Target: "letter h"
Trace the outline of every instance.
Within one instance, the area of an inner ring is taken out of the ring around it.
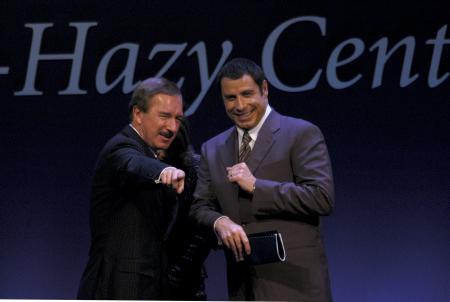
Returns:
[[[44,93],[35,89],[35,83],[38,64],[39,60],[72,60],[72,64],[69,83],[66,89],[58,92],[61,95],[86,94],[86,91],[79,88],[80,75],[86,39],[87,32],[90,27],[98,25],[96,22],[73,22],[68,24],[77,29],[77,36],[75,44],[75,48],[73,53],[64,53],[44,54],[40,53],[42,38],[44,31],[48,28],[53,26],[53,23],[31,23],[25,24],[25,27],[31,28],[33,31],[33,35],[25,82],[23,89],[14,93],[14,95],[20,96],[41,95]]]

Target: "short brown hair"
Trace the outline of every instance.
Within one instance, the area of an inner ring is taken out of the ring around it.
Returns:
[[[181,97],[181,92],[177,85],[173,82],[161,77],[153,77],[144,80],[138,84],[133,93],[131,99],[129,103],[129,112],[130,122],[132,119],[132,113],[135,106],[140,110],[146,113],[149,107],[149,102],[152,98],[154,96],[158,94],[175,95],[180,95]]]

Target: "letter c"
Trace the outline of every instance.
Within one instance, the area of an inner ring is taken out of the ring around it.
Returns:
[[[323,69],[319,69],[311,80],[303,86],[290,86],[286,85],[280,81],[275,72],[273,56],[275,46],[280,36],[284,30],[293,24],[301,22],[315,22],[319,27],[323,36],[325,36],[326,30],[326,18],[315,16],[303,16],[290,19],[281,24],[271,32],[266,41],[263,49],[262,58],[262,66],[268,80],[273,86],[283,91],[290,92],[298,92],[312,89],[316,86]]]

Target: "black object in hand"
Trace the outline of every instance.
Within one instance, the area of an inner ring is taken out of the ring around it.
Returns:
[[[256,265],[270,263],[285,261],[286,257],[286,254],[281,234],[275,230],[264,232],[249,234],[247,236],[249,240],[251,248],[251,254],[244,256],[246,262],[252,265]]]

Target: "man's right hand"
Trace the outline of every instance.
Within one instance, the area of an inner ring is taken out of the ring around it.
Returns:
[[[215,225],[215,230],[222,242],[227,248],[231,249],[235,257],[237,262],[244,260],[243,251],[248,255],[251,253],[250,243],[245,232],[241,226],[237,224],[227,217],[223,217],[218,219]]]
[[[169,167],[164,169],[161,173],[160,177],[161,183],[170,186],[174,189],[175,189],[178,194],[182,193],[184,189],[185,173],[183,170],[178,169],[174,167]]]

